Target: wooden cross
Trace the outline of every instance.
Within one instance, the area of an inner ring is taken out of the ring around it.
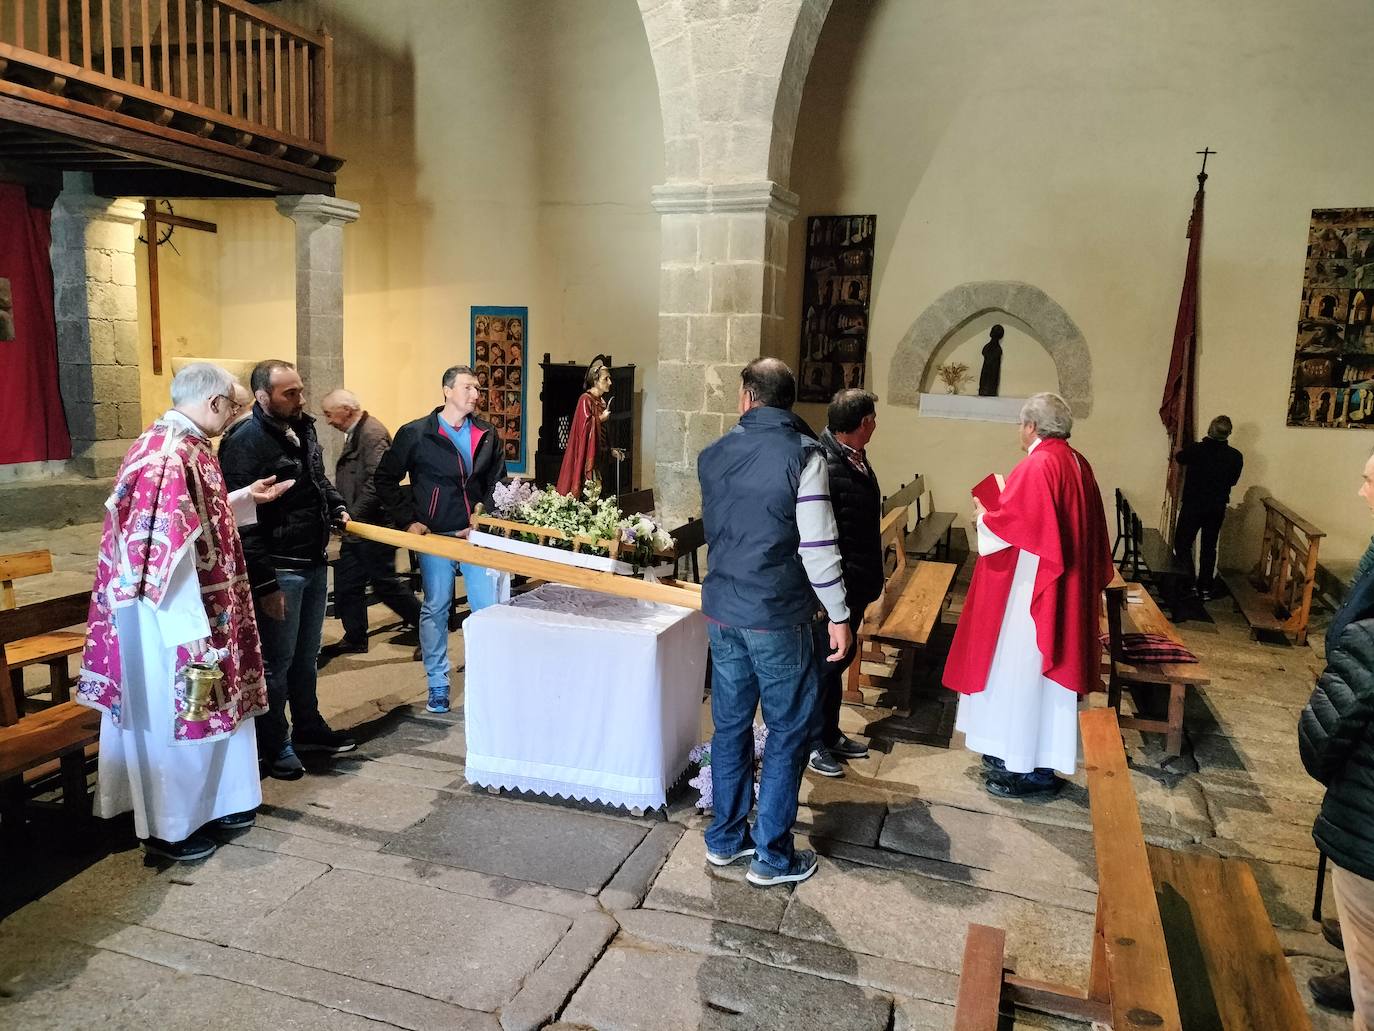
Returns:
[[[172,214],[163,214],[158,210],[156,198],[148,198],[145,202],[145,232],[147,243],[149,290],[149,306],[151,330],[153,373],[159,375],[163,373],[159,289],[158,240],[159,228],[164,225],[217,233],[217,227],[215,223]]]

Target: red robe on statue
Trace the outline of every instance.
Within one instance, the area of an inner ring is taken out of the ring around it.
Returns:
[[[599,479],[599,461],[606,447],[606,427],[601,415],[605,410],[605,402],[588,391],[581,395],[576,406],[556,487],[558,493],[581,498],[585,481]]]
[[[1089,463],[1063,439],[1043,439],[1012,472],[996,508],[985,513],[983,526],[1012,547],[978,558],[943,676],[943,685],[966,695],[984,691],[1000,631],[1020,549],[1040,557],[1030,606],[1045,678],[1080,694],[1100,689],[1099,597],[1114,575],[1110,541],[1100,492]]]

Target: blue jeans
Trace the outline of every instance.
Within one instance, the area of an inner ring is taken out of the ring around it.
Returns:
[[[419,625],[419,638],[427,682],[430,688],[447,688],[449,684],[450,662],[448,653],[449,617],[453,601],[456,576],[460,570],[464,578],[470,610],[474,612],[500,602],[497,580],[489,575],[486,568],[430,554],[419,553],[419,561],[423,594]]]
[[[714,818],[706,834],[706,847],[717,854],[732,854],[744,846],[753,789],[753,717],[760,702],[768,735],[763,757],[756,817],[751,835],[758,859],[774,868],[787,869],[795,854],[791,830],[796,817],[799,788],[817,692],[811,624],[772,631],[749,630],[710,622],[708,627],[713,673],[711,704],[714,727],[711,750]]]
[[[257,622],[261,641],[270,711],[255,720],[260,758],[273,760],[287,742],[290,731],[286,711],[289,702],[292,721],[298,729],[312,729],[324,723],[319,711],[317,692],[317,664],[328,593],[327,566],[322,565],[304,570],[276,569],[277,582],[286,599],[286,619],[276,621],[255,605]]]

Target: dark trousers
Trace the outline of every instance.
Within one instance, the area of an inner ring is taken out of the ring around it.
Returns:
[[[808,752],[834,746],[840,739],[839,716],[842,702],[844,677],[849,666],[857,660],[858,646],[857,633],[863,619],[863,611],[851,610],[849,623],[853,637],[850,648],[843,658],[834,662],[827,660],[831,652],[828,633],[829,622],[824,618],[815,622],[814,660],[818,671],[819,693],[812,720]]]
[[[420,615],[420,603],[403,579],[395,571],[394,548],[372,541],[346,538],[341,542],[339,560],[335,567],[334,591],[335,613],[343,625],[345,639],[353,644],[366,642],[368,630],[366,589],[370,580],[375,595],[406,623],[418,627]]]
[[[1176,557],[1192,572],[1194,543],[1201,534],[1200,558],[1195,575],[1195,583],[1198,589],[1205,592],[1212,589],[1216,563],[1218,541],[1226,510],[1224,506],[1212,509],[1184,506],[1180,512],[1175,531],[1174,544]]]
[[[291,724],[301,731],[315,729],[324,724],[317,699],[317,662],[327,599],[327,567],[322,564],[305,570],[276,569],[277,582],[286,599],[286,614],[283,620],[275,620],[255,604],[268,693],[269,710],[255,719],[259,757],[268,761],[275,759],[289,739]],[[290,722],[286,716],[289,702]]]

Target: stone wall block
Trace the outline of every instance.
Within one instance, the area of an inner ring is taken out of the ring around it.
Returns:
[[[767,177],[775,134],[771,123],[747,123],[737,122],[731,126],[728,150],[728,161],[731,168],[749,172],[761,178]],[[789,138],[786,148],[790,154],[791,142]]]
[[[93,398],[97,403],[138,402],[140,397],[139,370],[135,367],[111,365],[91,365],[91,381]]]
[[[60,390],[69,418],[75,410],[89,405],[93,397],[92,386],[92,369],[88,364],[59,362],[59,382]]]
[[[92,406],[94,422],[94,440],[112,440],[119,438],[119,416],[118,405],[113,403],[97,403]]]
[[[731,173],[729,154],[731,131],[729,123],[708,123],[700,126],[699,131],[701,142],[702,164],[702,178],[707,181],[716,181],[728,179]]]
[[[738,413],[738,394],[743,364],[719,364],[710,366],[705,369],[706,402],[704,411],[721,414]]]
[[[729,316],[727,356],[729,362],[743,365],[764,353],[761,349],[762,320],[760,316],[751,315]]]
[[[660,92],[660,104],[665,138],[693,136],[697,133],[699,126],[696,116],[692,92],[688,87],[684,89]]]
[[[108,251],[92,250],[87,252],[86,259],[86,268],[88,280],[99,283],[113,283],[113,268],[112,253]]]
[[[88,310],[88,286],[83,274],[81,278],[70,278],[54,279],[54,307],[56,319],[60,321],[66,319],[76,320],[86,318]],[[84,263],[80,266],[84,269]]]
[[[691,64],[698,83],[719,77],[737,78],[729,73],[743,68],[749,55],[750,42],[758,16],[756,12],[724,18],[720,17],[688,24],[688,34],[690,41]]]
[[[697,112],[702,121],[708,123],[726,123],[734,119],[737,106],[737,93],[739,77],[734,75],[714,74],[695,79],[697,103]]]
[[[139,364],[139,347],[138,326],[135,321],[119,321],[111,323],[114,345],[114,357],[117,364],[129,366],[135,366]]]
[[[763,307],[763,289],[764,265],[760,262],[741,262],[713,266],[711,276],[711,311],[716,313],[731,314],[761,312]]]
[[[104,320],[92,320],[88,323],[89,329],[89,361],[94,365],[116,365],[116,356],[114,323]]]
[[[57,348],[59,363],[80,363],[89,361],[90,343],[87,329],[89,324],[85,322],[72,319],[60,319],[56,324]]]
[[[686,21],[683,11],[677,2],[670,2],[651,5],[652,0],[641,0],[640,7],[647,38],[652,50],[670,51],[681,49],[667,46],[669,42],[682,35],[686,27]],[[655,64],[660,63],[657,54]]]
[[[723,432],[723,415],[715,413],[697,413],[688,413],[687,419],[686,450],[693,462],[702,450],[719,439]]]
[[[659,408],[688,412],[704,410],[706,395],[706,380],[707,370],[704,366],[682,363],[660,362],[658,372],[659,381],[657,387]]]
[[[136,437],[141,433],[144,428],[143,424],[141,404],[137,403],[124,402],[117,405],[118,415],[118,436],[123,438]]]
[[[84,224],[84,245],[88,250],[132,252],[136,241],[138,231],[136,226],[119,222],[94,219]]]
[[[708,312],[711,305],[711,279],[709,270],[701,267],[664,268],[661,278],[661,311],[665,313],[676,313],[691,314]]]
[[[764,356],[779,357],[783,356],[785,340],[783,340],[784,320],[781,316],[765,315],[760,320],[760,332],[761,336],[759,354]],[[799,374],[800,370],[794,370]]]
[[[89,441],[100,439],[97,435],[95,405],[89,402],[73,402],[64,392],[64,407],[69,433],[74,441]]]
[[[684,215],[667,215],[662,218],[662,246],[663,264],[668,265],[697,265],[699,256],[699,216],[692,214]]]
[[[315,270],[341,270],[343,259],[343,226],[332,224],[307,223],[304,219],[298,222],[298,235],[296,257],[296,267],[298,271]]]
[[[717,214],[701,215],[701,255],[703,264],[724,262],[728,260],[729,250],[729,216]]]
[[[111,269],[113,282],[122,286],[135,287],[137,283],[137,263],[135,254],[131,253],[116,252],[111,255]]]
[[[729,216],[729,237],[728,256],[733,261],[750,261],[767,260],[766,246],[767,234],[767,216],[763,213],[751,213],[739,215]]]
[[[655,416],[656,461],[674,464],[685,464],[687,460],[684,444],[686,435],[686,413],[658,408]]]
[[[694,363],[709,364],[726,361],[727,353],[728,317],[719,315],[693,316],[689,318],[689,341],[688,360]]]
[[[688,464],[659,464],[656,468],[655,494],[658,501],[660,523],[668,527],[675,527],[685,522],[689,516],[701,518],[701,501],[700,486],[696,469],[696,456],[692,455]]]
[[[659,315],[659,359],[665,361],[683,361],[687,360],[690,317],[681,315]]]
[[[665,142],[665,171],[668,180],[699,180],[701,173],[701,159],[700,142],[695,136],[669,138]]]

